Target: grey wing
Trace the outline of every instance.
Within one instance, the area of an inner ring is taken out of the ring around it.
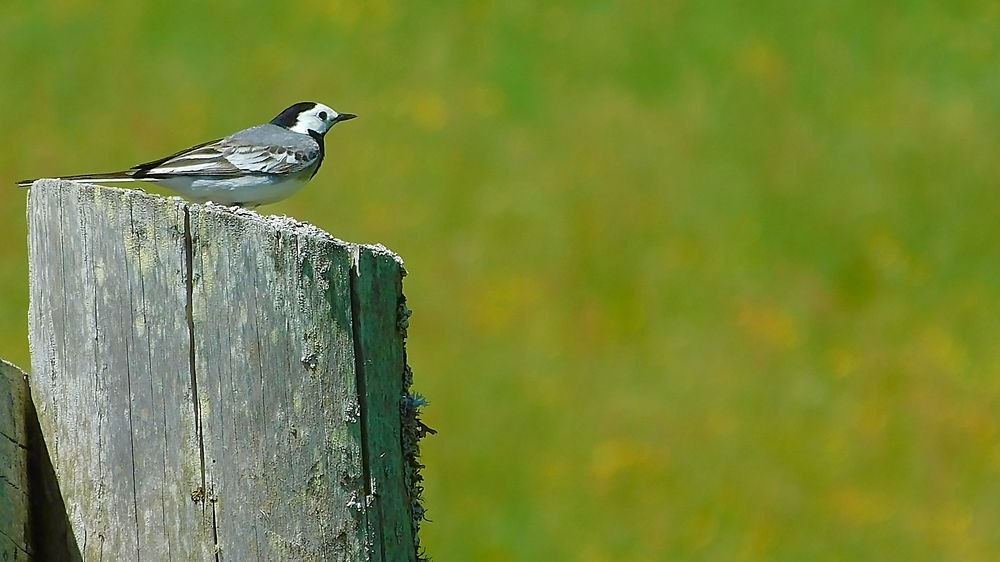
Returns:
[[[291,148],[273,145],[265,146],[237,145],[227,148],[224,157],[230,164],[246,172],[266,174],[289,174],[299,172],[314,164],[320,151],[300,148]]]
[[[136,167],[136,177],[147,176],[152,177],[186,175],[229,177],[251,174],[287,174],[301,171],[309,167],[316,159],[318,152],[305,149],[288,149],[282,146],[272,145],[260,145],[237,141],[231,138],[228,138],[194,147],[165,159]]]

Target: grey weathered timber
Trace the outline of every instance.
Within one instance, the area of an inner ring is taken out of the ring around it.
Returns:
[[[31,269],[30,341],[32,348],[32,394],[76,543],[84,560],[416,560],[410,491],[404,481],[400,404],[405,393],[403,336],[398,325],[403,270],[398,257],[381,247],[344,243],[315,228],[289,219],[122,190],[43,179],[32,186],[29,198],[29,245]]]
[[[26,424],[27,417],[28,389],[24,373],[19,369],[0,359],[0,561],[23,561],[32,559],[31,552],[28,504],[28,440]]]

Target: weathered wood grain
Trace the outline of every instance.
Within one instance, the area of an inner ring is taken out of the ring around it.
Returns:
[[[185,308],[184,207],[176,201],[126,192],[43,181],[30,193],[30,225],[32,386],[40,423],[83,559],[98,559],[113,552],[132,559],[139,553],[154,559],[203,559],[213,553],[212,535],[202,512],[183,500],[201,485],[200,465],[190,452],[197,447],[188,365],[189,332]]]
[[[27,416],[28,388],[23,371],[0,359],[0,561],[24,561],[32,559],[31,553],[28,503],[28,441],[26,423]]]
[[[383,248],[344,243],[313,227],[285,219],[209,205],[195,205],[137,192],[44,180],[33,185],[29,198],[31,297],[32,386],[39,417],[76,540],[84,559],[228,560],[415,560],[409,492],[404,482],[400,432],[400,401],[403,395],[403,342],[396,325],[402,274],[400,260]]]

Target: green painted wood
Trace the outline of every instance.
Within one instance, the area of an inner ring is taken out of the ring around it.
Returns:
[[[359,381],[363,381],[359,393],[368,437],[364,444],[368,470],[366,491],[380,499],[369,513],[369,527],[378,534],[372,539],[387,554],[413,549],[414,541],[409,491],[404,476],[404,459],[400,445],[402,437],[401,401],[404,394],[404,344],[399,312],[402,301],[402,268],[395,256],[387,252],[364,252],[357,256],[352,283],[355,355]]]
[[[24,561],[32,559],[31,553],[28,502],[28,441],[26,423],[27,418],[28,390],[25,374],[18,368],[0,359],[0,561]]]
[[[32,389],[74,535],[84,558],[180,560],[416,560],[411,499],[404,481],[400,426],[404,353],[396,317],[401,295],[401,261],[385,248],[344,243],[316,228],[283,218],[209,205],[195,205],[138,192],[44,180],[33,185],[30,200]]]

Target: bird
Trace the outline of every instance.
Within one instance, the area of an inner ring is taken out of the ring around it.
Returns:
[[[224,205],[250,208],[277,202],[290,196],[306,185],[318,171],[325,157],[324,136],[337,123],[356,118],[354,114],[338,112],[326,105],[314,102],[299,102],[288,107],[267,123],[247,128],[220,139],[204,142],[165,157],[150,161],[119,172],[74,175],[52,178],[76,182],[108,183],[147,182],[164,186],[195,202],[212,202]],[[28,187],[37,180],[18,181],[20,187]]]

